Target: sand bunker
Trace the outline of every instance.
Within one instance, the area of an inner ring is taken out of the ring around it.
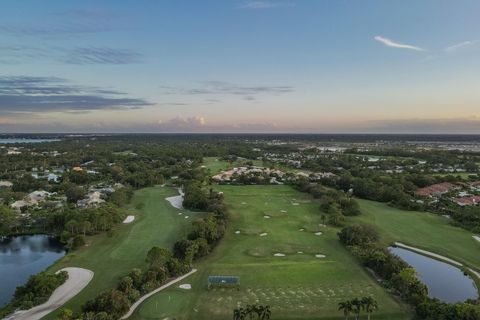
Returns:
[[[265,220],[266,219],[270,219],[271,217],[268,215],[264,215]]]
[[[282,253],[275,253],[274,256],[277,257],[285,257],[286,255]]]
[[[303,232],[305,229],[304,228],[300,228],[299,231]]]
[[[184,193],[181,188],[178,188],[179,195],[165,198],[174,208],[179,209],[183,209],[183,203]]]
[[[316,254],[315,257],[318,258],[325,258],[326,256],[327,255],[320,254]]]
[[[476,240],[480,242],[480,236],[475,236],[475,235],[472,237]]]
[[[260,235],[261,237],[269,235],[266,233],[261,233]]]
[[[234,232],[236,233],[234,234],[240,234],[241,233],[240,230],[238,230]]]
[[[298,251],[297,254],[303,254],[303,252],[302,251]]]
[[[133,222],[135,218],[136,217],[132,215],[128,215],[123,222],[123,223],[127,224]]]
[[[292,203],[292,205],[297,206],[301,204],[294,202],[296,203]]]
[[[287,210],[281,210],[281,213],[287,213]]]
[[[184,213],[180,212],[179,211],[178,215],[182,215]]]
[[[322,232],[316,232],[315,235],[320,236],[318,235],[322,235]]]
[[[241,202],[242,205],[246,205],[248,203],[245,202]]]
[[[183,284],[179,286],[179,288],[187,290],[190,290],[192,288],[191,285],[192,284]]]
[[[185,219],[188,219],[189,217],[190,216],[185,216]]]

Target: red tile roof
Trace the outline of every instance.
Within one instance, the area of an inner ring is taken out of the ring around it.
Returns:
[[[422,196],[440,195],[446,193],[451,190],[455,188],[455,184],[454,186],[453,184],[447,182],[436,184],[430,186],[418,189],[416,192],[417,195]]]
[[[458,198],[454,199],[455,202],[460,205],[475,205],[480,203],[480,196],[472,196],[468,197]]]

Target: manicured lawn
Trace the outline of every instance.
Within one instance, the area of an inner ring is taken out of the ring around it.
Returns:
[[[140,190],[135,193],[132,203],[129,207],[129,214],[135,214],[135,221],[129,224],[123,224],[117,227],[112,238],[105,235],[89,238],[89,245],[66,256],[50,268],[51,272],[69,266],[86,268],[95,272],[94,278],[88,286],[64,307],[79,311],[82,304],[86,301],[95,297],[98,293],[116,287],[119,278],[125,275],[134,268],[141,268],[145,266],[145,259],[147,251],[153,246],[161,246],[171,248],[174,243],[186,235],[195,213],[175,209],[164,198],[169,196],[177,195],[177,191],[172,188],[153,187]],[[55,320],[55,312],[47,317]],[[183,215],[178,215],[178,212],[183,212]],[[189,219],[184,218],[188,213]]]
[[[441,216],[423,212],[408,211],[396,209],[382,203],[371,201],[358,199],[363,214],[353,220],[369,223],[375,225],[380,233],[383,241],[386,245],[398,241],[434,252],[451,258],[466,264],[480,271],[480,243],[471,237],[473,234],[461,228],[452,226],[449,219]]]
[[[377,319],[409,319],[409,312],[391,296],[385,292],[340,244],[336,234],[338,230],[320,226],[321,220],[318,205],[308,195],[298,192],[287,186],[224,186],[214,187],[224,192],[226,201],[231,213],[231,219],[225,237],[217,248],[208,258],[197,265],[198,272],[182,282],[192,284],[192,290],[184,290],[175,286],[157,294],[143,303],[131,319],[163,319],[169,317],[177,319],[231,319],[233,308],[250,303],[269,304],[272,308],[273,319],[343,319],[342,313],[337,310],[337,303],[343,300],[372,294],[379,301],[380,311],[372,318]],[[240,290],[232,289],[207,289],[207,279],[208,275],[231,275],[240,276]],[[316,258],[315,254],[324,254],[326,258]],[[275,257],[276,253],[286,254],[284,257]],[[314,234],[322,231],[322,235]],[[259,236],[265,232],[267,236]]]
[[[211,175],[214,175],[219,173],[222,171],[230,169],[234,167],[245,165],[246,160],[239,160],[232,163],[231,163],[227,161],[221,160],[215,157],[205,157],[203,163],[204,166],[210,170]],[[261,166],[263,165],[261,160],[249,160],[247,161],[252,161],[252,163],[256,166]]]

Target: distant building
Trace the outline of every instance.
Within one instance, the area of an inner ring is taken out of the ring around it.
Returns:
[[[453,201],[457,204],[461,206],[472,206],[480,204],[480,196],[471,196],[469,197],[461,197],[453,199]]]
[[[458,187],[448,182],[444,182],[444,183],[435,184],[430,186],[418,189],[415,193],[416,195],[421,196],[439,197],[444,194],[448,192],[457,188]]]
[[[13,186],[13,183],[9,181],[7,181],[3,180],[5,181],[0,181],[0,188],[9,188]]]

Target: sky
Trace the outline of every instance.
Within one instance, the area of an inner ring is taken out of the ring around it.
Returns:
[[[342,0],[126,0],[120,1],[4,0],[0,12],[0,132],[130,132],[341,133],[480,133],[480,0],[409,0],[395,1],[373,0],[352,1]]]

